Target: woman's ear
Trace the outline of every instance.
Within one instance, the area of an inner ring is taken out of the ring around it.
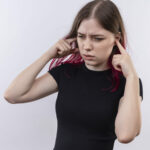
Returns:
[[[118,32],[115,36],[115,40],[119,40],[120,42],[121,36],[121,32]],[[116,42],[114,40],[114,45],[116,45]]]

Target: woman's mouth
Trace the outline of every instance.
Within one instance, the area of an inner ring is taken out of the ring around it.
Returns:
[[[87,55],[83,55],[83,57],[87,60],[92,60],[94,57],[95,56]]]

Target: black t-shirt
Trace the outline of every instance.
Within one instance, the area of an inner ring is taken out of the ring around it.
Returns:
[[[102,90],[105,88],[109,88],[112,84],[111,77],[111,69],[100,71],[89,70],[85,65],[85,63],[79,65],[67,64],[62,64],[48,71],[52,75],[56,81],[58,85],[58,93],[56,101],[56,106],[57,128],[57,132],[54,150],[113,150],[114,142],[117,137],[114,131],[114,125],[115,119],[118,109],[119,100],[123,95],[125,87],[125,78],[122,74],[120,77],[120,83],[119,87],[116,91],[111,93],[110,90]],[[140,93],[143,101],[143,91],[141,79],[139,77]]]

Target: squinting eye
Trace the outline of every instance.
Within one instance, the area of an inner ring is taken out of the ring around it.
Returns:
[[[103,38],[93,38],[97,41],[103,40]],[[80,38],[85,38],[83,36],[79,35],[77,36]]]
[[[83,36],[78,35],[79,38],[82,38]]]
[[[102,38],[96,38],[94,39],[98,41],[103,40]]]

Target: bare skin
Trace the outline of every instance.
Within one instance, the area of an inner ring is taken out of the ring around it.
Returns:
[[[58,91],[58,86],[55,80],[49,73],[45,73],[45,74],[37,78],[36,78],[39,73],[43,68],[52,58],[56,58],[66,56],[72,53],[76,53],[78,50],[77,48],[72,50],[71,43],[77,39],[75,38],[71,38],[73,39],[66,39],[68,40],[61,39],[57,42],[51,47],[39,58],[26,68],[20,73],[17,76],[11,83],[6,90],[4,94],[4,98],[9,102],[14,104],[15,103],[22,103],[34,101],[49,95],[53,93]]]
[[[80,54],[84,60],[85,61],[85,65],[91,70],[97,70],[97,71],[101,70],[105,70],[109,68],[107,64],[108,60],[109,57],[115,44],[115,40],[120,38],[119,33],[116,35],[115,35],[107,30],[106,30],[99,25],[96,19],[93,18],[88,20],[83,20],[80,25],[77,32],[81,32],[77,34],[77,41],[79,49]],[[91,59],[93,60],[86,60],[83,55],[84,54],[95,56]],[[101,34],[104,36],[91,36],[91,34]],[[84,34],[79,34],[82,33]]]

